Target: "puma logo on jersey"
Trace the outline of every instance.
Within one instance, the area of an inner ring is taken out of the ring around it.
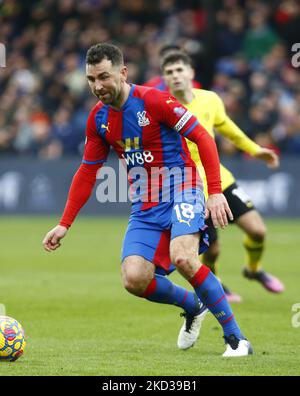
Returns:
[[[109,122],[107,125],[103,124],[102,123],[101,128],[105,129],[109,134],[110,131],[109,126]]]
[[[190,220],[178,219],[179,221],[179,223],[186,223],[190,228],[191,225],[190,224],[191,218]]]

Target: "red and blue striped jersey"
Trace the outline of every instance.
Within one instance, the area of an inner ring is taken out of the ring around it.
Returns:
[[[111,146],[127,168],[129,181],[132,188],[139,177],[140,173],[134,174],[137,169],[143,170],[146,176],[142,192],[134,191],[137,196],[132,196],[133,206],[132,210],[144,210],[156,205],[163,200],[161,195],[165,192],[164,177],[154,177],[162,170],[171,171],[175,170],[175,174],[171,174],[172,183],[169,187],[171,195],[183,189],[202,187],[202,183],[195,164],[192,160],[184,136],[197,144],[201,160],[206,172],[209,194],[221,193],[220,169],[217,150],[213,139],[192,114],[173,97],[154,88],[140,86],[132,84],[127,100],[119,111],[99,101],[89,114],[86,131],[86,143],[82,163],[73,179],[64,213],[60,224],[69,227],[74,220],[77,214],[89,197],[96,180],[96,172],[106,160]]]
[[[84,164],[101,164],[105,162],[111,146],[127,168],[128,173],[133,167],[143,167],[147,172],[147,181],[144,186],[140,179],[139,184],[143,186],[143,192],[147,197],[146,201],[153,201],[142,204],[135,205],[135,210],[150,208],[162,198],[154,199],[154,194],[158,195],[162,193],[163,180],[155,175],[162,168],[175,170],[179,181],[183,178],[181,170],[188,167],[192,170],[196,167],[190,156],[185,140],[182,136],[188,136],[200,122],[170,95],[157,90],[136,85],[131,85],[129,97],[119,112],[111,107],[100,102],[93,109],[88,120],[87,131],[87,137],[83,161]],[[196,170],[191,173],[192,180],[184,180],[184,188],[197,186],[202,188],[202,183]],[[132,185],[136,180],[129,174],[129,181]],[[172,195],[175,185],[168,186]],[[133,194],[132,198],[133,204],[138,197]]]

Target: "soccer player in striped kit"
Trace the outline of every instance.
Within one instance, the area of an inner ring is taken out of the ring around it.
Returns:
[[[59,224],[47,233],[42,243],[46,251],[56,250],[80,210],[91,194],[98,170],[106,160],[111,146],[126,166],[132,190],[132,209],[122,249],[122,275],[124,287],[131,293],[154,302],[178,306],[184,309],[186,321],[201,322],[202,314],[209,309],[222,327],[226,346],[224,357],[246,356],[252,353],[251,344],[242,333],[235,319],[220,282],[206,266],[201,264],[198,257],[199,251],[204,251],[207,245],[205,229],[205,215],[210,214],[215,227],[225,227],[233,216],[221,189],[220,170],[218,155],[214,140],[191,113],[170,95],[155,89],[127,84],[127,71],[121,51],[114,45],[103,43],[91,47],[87,53],[86,64],[86,73],[90,89],[100,100],[90,113],[87,124],[85,149],[82,163],[73,179],[65,209]],[[209,195],[205,205],[202,183],[183,137],[187,137],[196,144],[206,173]],[[155,273],[156,266],[167,270],[172,262],[180,273],[193,286],[194,293],[172,283],[167,277]],[[181,335],[188,348],[195,342],[197,335],[183,331]],[[148,183],[160,170],[165,174],[174,173],[166,186],[164,177],[155,178],[156,183]],[[170,199],[163,199],[167,191]],[[135,190],[137,181],[140,187]]]

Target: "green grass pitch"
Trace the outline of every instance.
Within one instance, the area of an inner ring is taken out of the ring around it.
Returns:
[[[149,302],[130,295],[124,290],[121,283],[119,259],[123,236],[127,223],[125,218],[90,219],[81,216],[73,226],[60,249],[50,254],[43,251],[41,241],[45,233],[56,224],[57,218],[34,218],[2,217],[0,221],[1,234],[0,263],[0,302],[6,305],[7,314],[21,321],[27,336],[27,348],[23,357],[14,363],[0,362],[0,375],[77,375],[81,376],[90,375],[108,376],[113,375],[166,375],[170,376],[193,375],[299,375],[300,329],[292,326],[292,305],[300,302],[299,221],[267,220],[269,232],[264,260],[265,268],[280,277],[286,285],[286,291],[281,295],[273,295],[254,282],[241,277],[241,267],[243,263],[242,235],[236,227],[232,226],[221,232],[222,252],[219,270],[224,282],[243,296],[244,303],[233,305],[234,313],[244,332],[253,344],[255,355],[244,358],[225,360],[220,356],[225,351],[221,331],[215,319],[209,314],[205,320],[200,338],[195,346],[187,351],[178,351],[176,345],[177,335],[182,323],[178,308]],[[188,284],[177,274],[172,274],[172,280],[183,285]]]

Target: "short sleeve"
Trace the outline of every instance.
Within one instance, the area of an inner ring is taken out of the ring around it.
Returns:
[[[145,96],[145,100],[148,110],[157,121],[166,125],[169,127],[175,129],[178,133],[189,120],[193,115],[179,102],[173,96],[166,92],[162,92],[154,89],[147,92]]]

